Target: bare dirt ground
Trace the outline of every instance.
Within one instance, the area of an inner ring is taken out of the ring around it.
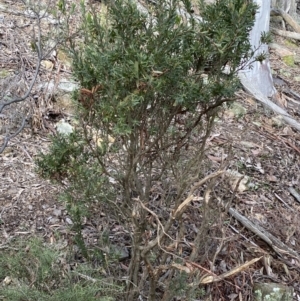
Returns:
[[[228,223],[225,228],[225,237],[228,241],[227,251],[219,254],[215,273],[220,273],[254,258],[264,256],[262,259],[236,275],[227,279],[210,285],[209,290],[218,290],[224,300],[250,300],[251,286],[255,281],[284,283],[295,288],[295,300],[300,300],[300,203],[289,191],[290,187],[300,191],[300,133],[283,123],[281,119],[259,104],[249,95],[240,91],[236,107],[227,108],[217,121],[214,131],[209,141],[207,157],[213,168],[217,168],[225,157],[233,154],[230,169],[249,178],[250,185],[247,190],[238,192],[233,201],[232,207],[255,223],[262,227],[298,254],[298,259],[283,252],[276,252],[259,237],[246,229],[228,214]],[[59,200],[59,188],[42,179],[36,174],[34,161],[38,153],[46,151],[49,145],[49,136],[53,134],[55,121],[49,121],[49,111],[58,119],[68,116],[68,112],[63,107],[44,95],[40,91],[37,98],[31,98],[27,101],[41,100],[36,111],[40,123],[33,128],[29,126],[19,135],[11,140],[8,146],[0,156],[0,249],[16,237],[26,237],[32,235],[41,235],[48,241],[68,241],[73,235],[70,227],[71,221],[64,206]],[[288,66],[273,52],[270,59],[273,70],[280,78],[278,90],[281,94],[282,104],[293,117],[299,121],[299,110],[300,100],[288,92],[292,90],[300,95],[299,83],[294,79],[299,73],[299,65]],[[16,70],[22,61],[26,66],[33,66],[34,58],[25,60],[26,53],[20,55],[12,52],[10,36],[15,28],[9,28],[8,24],[18,24],[23,18],[0,10],[0,65],[2,69]],[[85,221],[84,236],[90,244],[96,243],[100,236],[101,229],[107,226],[112,233],[117,231],[116,227],[103,219],[98,213]],[[42,69],[38,78],[39,83],[53,78],[56,83],[65,71],[56,67],[62,63],[57,58],[52,71]],[[9,5],[19,11],[18,1],[2,1],[0,5]],[[300,57],[300,48],[295,44],[287,46]],[[28,41],[30,32],[23,39]],[[277,42],[283,44],[284,40],[280,38]]]

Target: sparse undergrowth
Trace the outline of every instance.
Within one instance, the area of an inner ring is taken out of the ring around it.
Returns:
[[[0,295],[0,300],[11,301],[75,301],[88,301],[97,300],[106,301],[115,300],[114,296],[122,292],[122,287],[116,285],[112,282],[95,267],[86,263],[80,263],[74,260],[74,255],[67,245],[63,248],[58,244],[44,244],[42,240],[35,237],[28,240],[19,240],[11,242],[4,248],[0,250],[0,280],[1,284]]]

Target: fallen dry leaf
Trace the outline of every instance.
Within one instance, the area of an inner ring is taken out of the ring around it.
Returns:
[[[41,64],[44,68],[48,70],[52,70],[54,68],[54,64],[50,61],[48,60],[43,60],[42,59]]]

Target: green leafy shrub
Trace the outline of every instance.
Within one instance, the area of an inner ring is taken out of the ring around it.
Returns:
[[[215,186],[215,180],[222,172],[210,173],[204,159],[206,141],[212,128],[214,119],[224,103],[232,100],[239,85],[237,70],[245,65],[253,54],[247,37],[253,25],[256,7],[251,1],[235,0],[221,0],[212,5],[199,4],[202,22],[191,13],[191,1],[156,1],[156,5],[149,6],[147,11],[141,11],[133,0],[115,0],[108,4],[106,17],[82,7],[82,42],[71,41],[67,46],[73,59],[73,74],[82,87],[74,97],[78,104],[77,129],[69,136],[58,136],[54,138],[49,154],[41,155],[37,162],[41,174],[65,185],[64,197],[71,212],[76,212],[75,217],[80,233],[80,219],[89,205],[98,204],[100,210],[127,229],[131,235],[131,258],[127,275],[128,281],[126,300],[136,300],[140,294],[147,295],[148,300],[172,300],[179,291],[183,295],[182,287],[172,291],[168,288],[168,284],[180,282],[175,279],[183,279],[180,269],[184,266],[186,260],[202,260],[210,247],[208,232],[211,224],[220,214],[218,206],[209,204],[209,191]],[[208,198],[201,204],[196,224],[199,232],[189,231],[189,220],[194,214],[190,207],[193,194],[202,192]],[[192,298],[199,283],[200,274],[191,270],[184,281],[190,287],[185,290],[186,297]],[[187,238],[190,243],[182,243]]]

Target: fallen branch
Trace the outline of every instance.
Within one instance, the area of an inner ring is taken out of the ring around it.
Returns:
[[[293,32],[282,30],[275,28],[271,28],[271,30],[270,31],[275,34],[288,38],[291,38],[296,40],[300,40],[300,33]]]
[[[299,254],[295,251],[291,249],[270,233],[260,226],[251,222],[250,220],[242,215],[234,209],[230,208],[228,212],[236,219],[248,229],[257,235],[263,240],[280,256],[284,255],[288,255],[292,257],[297,259],[300,263],[300,258]]]
[[[283,10],[281,9],[272,9],[271,11],[271,15],[279,15],[283,17],[284,21],[288,23],[293,29],[295,32],[300,33],[300,25],[288,14]]]
[[[237,274],[241,272],[247,268],[251,265],[260,260],[263,256],[257,258],[255,258],[241,265],[236,267],[229,271],[218,276],[210,276],[212,275],[206,276],[201,278],[200,283],[201,284],[207,284],[224,280],[224,279],[232,276]]]
[[[240,79],[243,86],[243,87],[259,101],[270,108],[271,109],[276,113],[281,115],[284,120],[285,121],[293,127],[299,131],[300,131],[300,123],[293,119],[291,115],[290,115],[284,110],[280,107],[268,99],[268,97],[264,96],[260,91],[253,80],[248,79],[244,74],[240,74]]]

